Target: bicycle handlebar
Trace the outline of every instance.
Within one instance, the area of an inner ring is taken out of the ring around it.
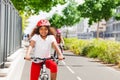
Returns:
[[[35,59],[42,60],[54,59],[54,57],[52,56],[48,58],[43,58],[35,57],[31,57],[31,59]],[[25,56],[24,59],[26,59]],[[65,58],[66,57],[62,58],[65,59]],[[55,58],[58,59],[60,58]]]
[[[35,57],[31,57],[31,59],[36,59],[41,60],[45,60],[54,59],[52,57],[48,58],[43,58]]]

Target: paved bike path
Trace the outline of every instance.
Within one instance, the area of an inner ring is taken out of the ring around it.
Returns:
[[[66,59],[64,61],[60,61],[59,66],[58,64],[59,69],[58,73],[57,80],[120,80],[120,71],[118,71],[110,67],[103,65],[105,64],[101,64],[97,62],[96,62],[92,59],[79,56],[75,56],[73,53],[66,51],[64,53]],[[31,62],[27,61],[25,62],[27,63],[25,63],[22,75],[21,80],[30,80],[29,78],[30,68]]]

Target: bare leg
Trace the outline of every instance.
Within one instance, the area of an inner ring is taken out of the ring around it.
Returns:
[[[51,80],[56,80],[57,76],[57,74],[58,68],[56,63],[52,60],[46,60],[46,67],[50,69],[50,72],[51,76],[50,74]]]
[[[51,80],[56,80],[57,74],[58,73],[51,73]]]

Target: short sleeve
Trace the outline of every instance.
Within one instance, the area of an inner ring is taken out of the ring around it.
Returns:
[[[29,40],[32,41],[30,40],[36,41],[37,39],[37,35],[36,34]]]
[[[51,42],[56,42],[56,40],[54,36],[52,35],[50,35]]]

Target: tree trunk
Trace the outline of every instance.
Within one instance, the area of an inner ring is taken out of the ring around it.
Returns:
[[[68,38],[68,28],[66,31],[66,36],[64,37]]]
[[[97,30],[97,37],[95,38],[99,39],[99,23],[98,21]]]

